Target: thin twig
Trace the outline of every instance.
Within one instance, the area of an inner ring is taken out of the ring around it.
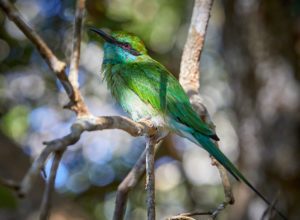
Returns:
[[[216,217],[219,213],[220,212],[227,206],[228,202],[223,202],[225,203],[221,203],[215,210],[206,212],[199,212],[183,213],[176,216],[171,216],[173,217],[168,218],[168,220],[172,220],[187,219],[193,219],[192,216],[200,216],[207,215],[209,216],[208,220],[212,220],[216,218]]]
[[[11,3],[7,0],[0,0],[0,6],[7,15],[11,21],[13,21],[31,42],[33,43],[37,50],[53,72],[55,73],[57,78],[59,79],[63,86],[71,102],[66,106],[68,108],[74,111],[79,117],[83,116],[90,115],[90,114],[84,102],[80,92],[77,88],[73,86],[67,75],[65,71],[66,64],[58,59],[51,50],[41,38],[34,29],[33,29],[27,24],[25,22],[20,14]]]
[[[81,33],[83,20],[85,9],[85,0],[77,0],[77,6],[75,20],[74,29],[73,44],[73,48],[71,56],[70,68],[70,72],[69,77],[70,81],[75,88],[78,88],[78,75],[79,61],[80,55],[81,37]]]
[[[124,219],[124,215],[126,210],[126,206],[129,192],[135,187],[140,180],[143,175],[144,175],[146,168],[146,153],[147,149],[145,147],[145,149],[139,158],[134,166],[123,180],[118,187],[116,198],[116,205],[115,207],[113,220],[120,220]],[[157,143],[155,147],[155,153],[156,153],[161,143]]]
[[[226,206],[229,204],[233,204],[234,202],[234,197],[232,191],[231,185],[228,177],[227,172],[223,166],[215,159],[211,156],[212,165],[217,167],[221,178],[225,196],[225,200]],[[197,94],[195,94],[190,97],[190,100],[196,112],[203,120],[207,125],[215,131],[215,126],[211,119],[209,114],[206,108],[201,102],[201,97]],[[218,142],[214,141],[214,144],[218,147],[219,147]]]
[[[196,220],[193,218],[188,216],[178,215],[177,216],[173,216],[169,218],[165,219],[168,220]]]
[[[223,207],[225,208],[228,204],[233,204],[235,200],[233,195],[231,186],[227,173],[226,169],[217,161],[216,160],[215,158],[211,157],[212,163],[214,165],[218,168],[219,172],[222,182],[224,192],[225,196],[225,200],[224,204],[227,204]],[[217,143],[215,143],[217,147],[219,147]]]
[[[197,216],[210,215],[208,216],[212,215],[212,212],[193,212],[191,213],[183,213],[176,216],[173,216],[167,219],[168,220],[193,220],[195,219],[191,217],[193,216]]]
[[[277,193],[276,194],[272,202],[267,208],[264,212],[261,218],[261,220],[266,220],[264,219],[268,220],[273,219],[277,213],[278,212],[274,211],[274,208],[277,202],[278,202],[279,196],[280,195],[279,192]]]
[[[57,172],[58,167],[63,154],[63,151],[58,151],[54,153],[54,157],[52,163],[50,174],[48,181],[46,185],[46,190],[45,188],[44,193],[40,210],[40,220],[46,220],[49,218],[51,206],[51,200],[52,192],[54,188],[55,180]]]
[[[137,182],[138,183],[145,171],[146,167],[145,161],[146,157],[146,152],[147,150],[145,149],[139,158],[134,166],[118,187],[116,198],[116,205],[115,207],[113,220],[120,220],[124,218],[125,210],[126,212],[126,207],[128,196],[128,194],[132,188],[136,186]]]
[[[146,180],[147,200],[147,212],[148,220],[155,220],[155,184],[154,165],[154,156],[155,150],[156,140],[154,136],[150,136],[148,140],[147,139],[146,150]]]

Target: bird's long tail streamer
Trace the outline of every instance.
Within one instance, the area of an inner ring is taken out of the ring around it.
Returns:
[[[199,133],[194,133],[193,135],[205,150],[206,150],[220,163],[232,174],[234,178],[238,180],[238,181],[241,180],[250,188],[263,200],[271,207],[271,203],[256,189],[255,189],[253,185],[249,183],[249,182],[244,176],[230,161],[213,143],[210,138]],[[276,207],[272,207],[283,219],[287,219]]]

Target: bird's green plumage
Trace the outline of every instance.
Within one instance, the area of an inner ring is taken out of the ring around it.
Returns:
[[[175,122],[182,123],[200,133],[210,136],[214,135],[214,132],[204,124],[202,120],[194,111],[184,91],[178,82],[176,78],[171,75],[163,66],[149,57],[146,57],[144,61],[128,63],[123,63],[115,64],[105,70],[105,79],[109,82],[112,93],[117,99],[122,106],[133,104],[127,102],[127,100],[122,99],[119,94],[127,90],[131,90],[145,103],[150,104],[154,111],[154,114],[160,114]],[[134,115],[134,113],[129,112],[130,115]],[[147,117],[147,112],[143,117]]]
[[[149,56],[143,42],[135,35],[122,32],[117,32],[112,35],[112,38],[107,37],[105,33],[96,29],[92,29],[110,41],[104,44],[104,58],[102,67],[104,72],[104,77],[112,94],[125,111],[135,120],[144,119],[150,119],[155,126],[169,130],[192,141],[201,146],[206,150],[226,168],[236,179],[240,179],[244,182],[267,203],[270,204],[249,182],[221,151],[213,144],[211,138],[218,139],[214,133],[202,120],[194,111],[185,92],[175,77],[165,69],[166,68]]]
[[[227,169],[238,179],[239,178],[248,183],[246,179],[218,148],[212,142],[211,137],[215,137],[214,133],[202,120],[194,111],[185,92],[175,77],[167,71],[165,67],[147,55],[146,50],[142,42],[135,35],[118,32],[112,35],[115,39],[121,42],[130,44],[132,48],[142,53],[138,56],[135,56],[126,51],[122,46],[118,46],[111,43],[105,43],[104,48],[104,58],[103,65],[104,75],[112,94],[117,100],[125,111],[135,120],[146,118],[150,119],[159,116],[162,118],[161,124],[155,126],[167,127],[169,130],[189,139],[197,144],[199,144],[212,155]]]

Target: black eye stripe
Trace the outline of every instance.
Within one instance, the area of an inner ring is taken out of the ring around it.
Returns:
[[[122,48],[127,51],[133,55],[137,56],[141,55],[141,53],[134,49],[133,49],[129,43],[124,43],[120,42],[116,45]],[[128,44],[128,48],[127,46]]]
[[[142,54],[136,50],[132,48],[130,48],[129,51],[130,53],[136,56],[138,56]]]

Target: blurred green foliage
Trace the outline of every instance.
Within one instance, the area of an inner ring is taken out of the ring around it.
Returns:
[[[11,190],[6,188],[2,186],[0,186],[0,207],[5,209],[8,208],[15,211],[17,207],[17,202],[13,192]]]
[[[28,122],[28,118],[29,109],[24,106],[15,106],[8,112],[3,116],[1,123],[1,128],[4,134],[18,142],[22,143],[26,137],[28,130],[29,126]]]

